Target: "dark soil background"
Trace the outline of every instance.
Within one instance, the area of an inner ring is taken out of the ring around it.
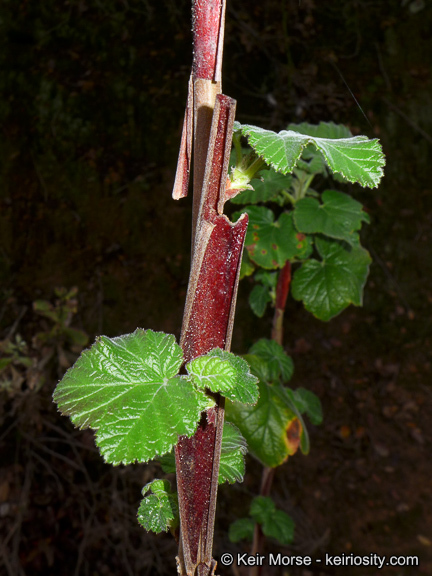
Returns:
[[[94,445],[92,432],[75,430],[50,401],[53,388],[85,344],[101,333],[114,336],[133,331],[137,326],[179,334],[189,269],[191,201],[173,202],[171,196],[191,59],[190,4],[185,0],[43,0],[2,0],[0,7],[0,354],[0,573],[9,576],[101,576],[174,574],[176,547],[170,536],[146,534],[135,521],[142,487],[157,472],[156,465],[111,468],[103,463]],[[330,120],[348,125],[353,132],[380,138],[387,156],[386,177],[378,190],[349,189],[372,216],[362,240],[374,259],[362,309],[351,308],[326,325],[314,319],[297,302],[289,301],[284,342],[296,365],[292,387],[305,386],[320,396],[324,410],[324,424],[311,430],[311,455],[296,455],[276,472],[273,494],[278,506],[295,517],[295,543],[285,550],[269,540],[266,551],[303,554],[418,555],[420,567],[353,568],[314,566],[307,569],[273,568],[267,574],[344,576],[432,574],[431,344],[432,104],[432,4],[427,0],[265,0],[228,0],[223,92],[238,100],[238,120],[280,131],[290,122]],[[247,513],[250,500],[259,489],[261,468],[250,459],[244,484],[220,488],[214,553],[247,551],[249,547],[228,542],[228,524]],[[261,321],[253,317],[246,302],[251,285],[245,279],[240,288],[233,350],[242,354],[257,338],[270,336],[271,310]],[[237,573],[221,567],[221,575]]]

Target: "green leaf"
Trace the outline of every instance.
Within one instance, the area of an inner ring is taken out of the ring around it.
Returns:
[[[161,466],[163,471],[167,474],[175,474],[176,472],[176,465],[175,458],[174,449],[173,447],[172,451],[157,458]]]
[[[273,211],[267,208],[256,206],[250,206],[243,211],[249,214],[250,221],[248,227],[245,243],[250,259],[259,266],[268,269],[274,269],[283,267],[287,260],[295,258],[305,258],[309,256],[312,250],[310,239],[295,229],[291,213],[284,212],[275,223]]]
[[[4,359],[0,359],[0,372],[2,371],[13,362],[14,359],[12,358],[2,358]]]
[[[260,284],[256,284],[252,290],[249,296],[249,304],[251,308],[255,315],[261,318],[264,314],[268,303],[272,301],[271,295],[270,295],[268,287],[264,286]]]
[[[247,444],[237,427],[230,423],[224,422],[220,461],[220,466],[218,480],[219,485],[225,482],[233,483],[237,481],[242,483],[245,471],[245,464],[244,457],[247,452]],[[174,450],[172,452],[163,456],[158,458],[164,472],[167,473],[176,473]]]
[[[273,168],[260,173],[260,179],[254,179],[249,182],[252,187],[252,190],[245,190],[230,200],[234,204],[256,204],[260,202],[269,202],[277,196],[281,190],[288,189],[291,187],[292,181],[292,177],[289,175],[285,175],[275,171]]]
[[[147,330],[137,329],[134,333],[111,339],[104,336],[99,337],[89,350],[84,351],[73,367],[69,369],[55,390],[53,398],[62,413],[70,416],[73,423],[82,428],[90,427],[97,430],[96,443],[106,461],[115,465],[122,463],[145,462],[170,451],[180,435],[192,436],[196,430],[201,412],[208,407],[211,400],[184,377],[176,376],[183,361],[182,350],[175,342],[174,336]]]
[[[230,483],[239,482],[243,482],[245,470],[245,461],[244,457],[247,452],[247,444],[237,427],[230,423],[224,422],[219,473],[218,480],[219,484],[226,482]]]
[[[240,279],[242,279],[253,274],[255,270],[255,266],[254,264],[250,259],[247,250],[244,250],[241,264],[240,273]]]
[[[232,523],[229,527],[229,531],[228,535],[231,542],[236,543],[244,539],[252,542],[253,537],[255,522],[250,518],[241,518]]]
[[[294,535],[294,522],[290,516],[281,510],[277,510],[273,501],[270,497],[257,496],[252,502],[250,509],[250,514],[255,521],[261,525],[264,535],[275,539],[284,545],[288,545],[293,541]]]
[[[53,305],[49,302],[45,300],[37,300],[33,302],[33,310],[43,316],[51,320],[56,323],[59,322],[59,311],[55,309]]]
[[[298,176],[298,169],[302,170],[308,174],[322,174],[327,177],[328,172],[325,160],[323,156],[320,152],[309,145],[303,150],[301,158],[297,161],[296,166],[292,172]]]
[[[306,413],[313,425],[317,425],[321,424],[323,420],[323,416],[321,403],[318,397],[312,392],[306,389],[302,388],[297,388],[293,393],[293,398],[296,406],[300,413],[302,414]]]
[[[256,355],[246,354],[242,356],[248,363],[250,367],[251,372],[260,380],[266,382],[270,382],[270,374],[269,367],[266,361]]]
[[[294,211],[294,221],[298,231],[308,234],[320,233],[333,238],[344,240],[352,245],[356,243],[354,239],[356,231],[360,230],[363,222],[369,222],[369,216],[364,212],[361,204],[346,194],[332,190],[325,190],[322,195],[322,204],[316,199],[307,197],[300,200],[296,203]]]
[[[335,139],[348,138],[352,136],[351,132],[344,124],[336,124],[332,122],[321,122],[317,125],[315,125],[304,122],[303,123],[297,124],[292,123],[288,125],[287,129],[306,135],[314,137],[322,138]]]
[[[256,282],[258,282],[269,288],[270,290],[275,291],[276,289],[278,278],[278,271],[268,271],[263,269],[259,269],[255,274],[254,278]]]
[[[269,372],[269,381],[273,382],[278,381],[281,377],[284,382],[289,381],[292,377],[294,369],[293,361],[285,352],[282,346],[273,340],[265,339],[261,339],[253,345],[249,351],[249,354],[257,355],[267,363]]]
[[[218,392],[230,400],[247,404],[256,404],[258,397],[257,378],[251,374],[247,363],[244,359],[229,352],[216,348],[205,355],[192,360],[186,367],[188,373],[197,387],[204,389],[208,389],[214,392]]]
[[[350,138],[330,139],[304,135],[290,130],[277,133],[250,125],[243,125],[241,128],[242,134],[249,137],[249,143],[264,160],[276,170],[284,174],[292,172],[305,147],[310,144],[314,145],[323,155],[329,168],[335,173],[341,173],[349,182],[357,182],[364,186],[373,188],[377,186],[383,175],[383,167],[386,162],[378,139],[369,140],[366,136],[358,136]]]
[[[158,533],[169,529],[174,530],[178,526],[179,520],[178,502],[177,493],[171,490],[171,486],[169,481],[156,479],[149,483],[143,488],[142,493],[144,497],[138,509],[138,522],[148,531],[152,531]]]
[[[301,267],[294,272],[292,283],[292,294],[295,299],[302,300],[306,309],[319,319],[327,321],[341,312],[352,303],[359,307],[362,303],[363,289],[366,281],[371,261],[369,254],[366,250],[360,247],[348,248],[336,241],[332,241],[324,238],[317,238],[316,246],[322,261],[312,259],[303,263]]]
[[[298,439],[301,433],[302,427],[295,412],[288,406],[286,398],[279,390],[280,386],[268,384],[260,380],[259,385],[260,397],[257,404],[253,407],[231,402],[226,402],[226,418],[237,426],[247,441],[249,452],[265,466],[274,467],[281,465],[288,457],[296,452],[298,445]]]

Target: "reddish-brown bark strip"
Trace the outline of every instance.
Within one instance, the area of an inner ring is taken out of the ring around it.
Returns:
[[[192,7],[192,17],[194,38],[193,71],[194,78],[208,79],[216,82],[220,81],[220,74],[222,59],[222,52],[224,29],[225,0],[193,0]]]
[[[223,95],[218,95],[214,112],[201,203],[197,225],[196,238],[182,330],[181,342],[186,362],[217,347],[229,349],[242,252],[247,225],[247,214],[234,225],[221,213],[225,188],[235,109],[235,101]],[[176,467],[180,514],[180,535],[179,564],[181,573],[190,576],[207,576],[213,573],[216,565],[212,557],[212,545],[224,412],[224,400],[217,394],[215,407],[204,413],[196,434],[191,438],[181,438],[176,448]]]
[[[193,78],[191,73],[188,85],[188,95],[183,124],[181,140],[179,154],[175,179],[172,196],[177,200],[187,196],[190,176],[190,170],[192,153],[193,131]]]

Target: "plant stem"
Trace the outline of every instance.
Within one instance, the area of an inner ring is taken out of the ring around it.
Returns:
[[[275,311],[274,313],[272,331],[272,337],[278,344],[283,345],[283,321],[287,299],[289,291],[291,279],[291,264],[288,260],[281,270],[279,276],[276,289]],[[275,472],[275,468],[264,467],[261,480],[260,495],[265,497],[270,495]],[[257,522],[255,525],[251,555],[262,554],[264,545],[265,537],[260,526]],[[262,570],[262,566],[252,566],[249,572],[249,576],[260,576]]]
[[[283,341],[283,321],[287,297],[288,296],[291,280],[291,264],[288,260],[281,270],[279,276],[276,291],[275,311],[274,313],[272,329],[272,339],[276,341],[278,344],[282,345]]]
[[[235,101],[219,93],[216,98],[216,103],[211,128],[201,198],[197,219],[192,263],[180,342],[186,362],[217,347],[230,350],[231,339],[242,252],[248,219],[246,213],[234,225],[222,214],[235,112]],[[181,437],[175,451],[180,517],[180,541],[178,561],[178,572],[184,576],[212,576],[217,565],[212,556],[212,547],[224,413],[224,400],[216,394],[216,406],[203,413],[197,432],[192,438]]]
[[[275,472],[275,468],[264,467],[261,479],[260,496],[266,497],[270,495]],[[251,555],[262,554],[264,546],[265,537],[260,526],[257,522],[254,528],[254,533]],[[262,566],[252,566],[249,572],[249,576],[259,576],[262,570]]]

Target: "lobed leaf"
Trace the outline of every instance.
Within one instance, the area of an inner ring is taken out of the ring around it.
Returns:
[[[360,230],[363,222],[369,222],[369,216],[364,212],[361,204],[346,194],[332,190],[325,190],[322,195],[322,204],[317,199],[306,197],[301,199],[296,203],[293,215],[296,228],[301,232],[308,234],[320,233],[330,237],[343,240],[352,245],[356,244],[356,231]]]
[[[274,538],[282,544],[287,545],[293,541],[294,535],[294,521],[290,516],[281,510],[276,509],[274,501],[269,497],[258,496],[253,499],[250,509],[250,514],[255,521],[260,524],[263,532],[265,536]]]
[[[197,387],[204,389],[207,388],[213,392],[218,392],[230,400],[247,404],[256,404],[258,397],[257,378],[251,374],[247,362],[243,359],[229,352],[216,348],[208,353],[193,360],[186,365],[187,372]]]
[[[256,406],[252,407],[237,403],[226,402],[226,416],[227,420],[234,423],[247,440],[249,452],[265,466],[274,467],[281,465],[291,455],[295,453],[299,445],[303,427],[297,415],[287,402],[287,398],[282,394],[279,386],[260,381],[259,386],[260,397]]]
[[[250,259],[259,266],[268,269],[274,269],[283,267],[287,260],[295,258],[307,258],[313,250],[309,238],[295,229],[291,213],[284,212],[275,223],[274,214],[270,209],[260,206],[249,206],[243,211],[249,214],[249,223],[245,241],[245,245]]]
[[[53,398],[62,413],[70,416],[73,423],[82,428],[90,427],[97,430],[96,442],[106,462],[116,465],[121,463],[126,464],[136,461],[145,462],[169,451],[181,435],[192,436],[196,430],[202,411],[209,407],[211,400],[184,377],[176,376],[183,360],[182,350],[175,342],[174,336],[147,330],[138,329],[133,333],[115,338],[99,337],[90,349],[83,352],[73,367],[68,370],[54,392]]]
[[[278,133],[249,125],[242,125],[240,129],[243,135],[249,137],[249,143],[262,158],[277,171],[286,174],[292,172],[305,147],[311,144],[321,153],[332,172],[339,173],[350,182],[357,182],[364,186],[373,188],[377,186],[383,175],[383,168],[385,161],[381,146],[377,139],[369,140],[366,136],[332,139],[306,135],[290,130],[284,130]]]
[[[261,339],[253,345],[249,351],[249,354],[258,356],[264,360],[267,364],[269,372],[268,376],[268,380],[272,382],[279,381],[280,377],[285,382],[290,380],[292,377],[294,369],[293,361],[285,352],[282,346],[273,340],[265,339]]]
[[[317,238],[316,243],[317,250],[322,259],[321,261],[313,259],[304,262],[301,267],[294,272],[292,283],[292,294],[295,299],[302,300],[306,309],[319,319],[327,321],[341,312],[350,304],[360,306],[362,302],[363,290],[366,280],[371,260],[368,252],[359,246],[347,248],[341,243],[323,238]]]
[[[175,530],[179,523],[179,519],[178,500],[177,493],[171,490],[171,486],[169,481],[156,479],[149,483],[143,488],[142,493],[144,497],[138,509],[138,522],[148,531],[159,533],[168,529]]]

